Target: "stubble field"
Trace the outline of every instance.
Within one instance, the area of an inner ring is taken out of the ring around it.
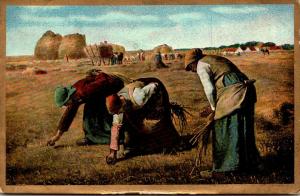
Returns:
[[[256,86],[258,98],[256,106],[256,131],[257,145],[265,164],[265,171],[258,174],[227,176],[220,178],[204,179],[200,177],[199,171],[211,168],[211,147],[202,166],[198,167],[191,173],[197,153],[196,149],[180,152],[174,155],[166,154],[157,154],[137,156],[110,166],[105,163],[105,157],[109,151],[108,145],[102,145],[82,147],[76,146],[75,141],[83,136],[82,127],[82,105],[69,130],[53,147],[46,146],[47,139],[53,135],[63,110],[54,106],[53,93],[56,86],[71,84],[84,77],[87,70],[94,68],[101,69],[106,72],[118,72],[133,78],[144,77],[157,77],[164,83],[169,93],[170,100],[185,106],[192,116],[188,116],[188,126],[179,134],[184,135],[190,134],[193,129],[206,120],[199,114],[208,104],[200,81],[196,74],[184,71],[183,61],[167,61],[169,68],[163,69],[156,69],[150,61],[111,66],[93,67],[89,64],[88,59],[74,60],[67,63],[62,60],[52,61],[37,61],[30,57],[8,57],[6,65],[6,183],[10,185],[15,184],[59,184],[63,185],[70,184],[82,185],[99,184],[203,184],[226,183],[292,183],[294,179],[293,165],[294,161],[293,105],[294,101],[294,66],[293,51],[282,51],[278,52],[271,52],[269,56],[258,53],[239,56],[227,56],[250,78],[256,79]],[[27,67],[38,67],[47,71],[47,74],[37,75],[23,72]]]

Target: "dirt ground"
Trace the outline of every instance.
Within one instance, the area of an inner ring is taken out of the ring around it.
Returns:
[[[271,52],[269,56],[257,53],[239,56],[227,56],[250,78],[256,79],[256,84],[258,99],[256,106],[256,130],[257,146],[265,164],[265,171],[258,174],[240,175],[236,176],[230,175],[218,178],[204,179],[200,177],[199,172],[211,167],[211,147],[209,149],[203,165],[197,168],[191,173],[197,153],[196,149],[180,152],[173,155],[160,153],[151,155],[137,156],[110,166],[105,163],[105,157],[109,151],[108,145],[81,147],[75,145],[75,141],[83,136],[82,128],[82,106],[70,128],[57,143],[55,147],[46,146],[47,139],[54,134],[59,119],[63,111],[54,105],[53,91],[57,85],[71,84],[84,77],[87,70],[93,68],[87,59],[73,60],[67,63],[62,60],[50,61],[41,61],[35,60],[31,57],[7,57],[6,73],[6,183],[10,185],[15,184],[37,184],[44,185],[59,184],[63,185],[70,184],[201,184],[230,183],[292,183],[294,179],[294,132],[293,106],[294,100],[294,66],[293,51],[281,51],[279,52]],[[184,71],[183,61],[166,61],[169,68],[163,69],[156,69],[150,61],[102,67],[95,67],[108,72],[119,72],[133,78],[150,76],[159,78],[165,84],[170,96],[170,100],[185,106],[192,116],[188,116],[188,126],[179,134],[184,135],[191,134],[191,131],[206,120],[198,114],[208,105],[201,83],[196,74]],[[23,71],[29,67],[39,67],[48,73],[36,75],[29,71]]]

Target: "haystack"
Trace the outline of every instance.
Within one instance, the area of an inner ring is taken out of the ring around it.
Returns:
[[[111,44],[113,48],[113,52],[116,53],[114,52],[120,53],[121,51],[124,55],[125,51],[125,47],[120,45],[115,44]]]
[[[111,58],[113,55],[113,48],[111,44],[102,44],[102,42],[98,48],[100,57],[105,58]]]
[[[55,33],[51,31],[46,31],[38,41],[36,45],[34,54],[35,58],[43,60],[53,60],[58,58],[58,51],[62,40],[62,36],[59,34],[55,34]]]
[[[84,48],[84,52],[87,57],[92,58],[102,56],[100,57],[105,57],[110,58],[113,54],[113,53],[117,52],[118,53],[122,52],[124,55],[125,51],[125,47],[120,45],[114,44],[102,43],[102,41],[99,45],[93,44],[95,45],[89,45]]]
[[[62,59],[67,55],[69,59],[76,59],[86,57],[84,50],[86,43],[85,35],[80,34],[76,33],[77,34],[70,34],[63,37],[60,45],[59,48],[58,55],[59,53],[59,58]]]
[[[157,53],[159,52],[163,54],[169,53],[173,53],[173,51],[172,47],[167,45],[168,44],[162,44],[164,45],[160,45],[156,47],[153,49],[153,53]]]

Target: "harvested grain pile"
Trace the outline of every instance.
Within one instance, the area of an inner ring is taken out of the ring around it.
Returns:
[[[37,67],[27,67],[22,73],[22,74],[27,75],[34,75],[47,74],[47,71]]]
[[[97,57],[101,56],[102,57],[106,57],[110,58],[113,54],[113,53],[117,52],[118,53],[122,52],[124,55],[125,51],[125,47],[120,45],[114,44],[110,44],[100,43],[100,45],[95,45],[97,44],[91,45],[89,45],[84,48],[84,52],[86,56],[91,58],[92,57]]]
[[[98,46],[99,50],[100,57],[109,58],[111,58],[113,55],[113,48],[111,44],[100,44],[99,48]]]
[[[125,53],[125,47],[120,45],[115,44],[111,44],[113,49],[113,52],[116,52],[121,53],[119,52]]]
[[[16,64],[18,65],[10,64],[6,64],[6,70],[8,71],[23,70],[27,68],[27,65],[23,64]]]
[[[48,31],[43,34],[43,35],[38,41],[36,45],[34,54],[35,58],[45,60],[50,60],[57,59],[58,57],[58,50],[62,40],[62,36],[59,34],[55,34],[55,33],[51,31]]]
[[[173,53],[173,51],[172,47],[167,45],[168,44],[162,44],[164,45],[160,45],[156,47],[153,49],[153,53],[157,53],[159,52],[163,54],[169,53]]]
[[[86,43],[85,35],[80,34],[76,33],[77,34],[70,34],[63,37],[61,43],[59,47],[58,54],[60,59],[63,59],[66,55],[71,59],[76,59],[86,57],[84,50]]]

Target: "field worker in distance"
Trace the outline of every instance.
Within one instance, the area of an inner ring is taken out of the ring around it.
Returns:
[[[59,122],[56,135],[52,137],[48,140],[47,145],[54,145],[60,138],[69,128],[75,116],[80,105],[84,103],[83,120],[83,129],[85,137],[76,141],[77,145],[107,144],[110,142],[110,132],[112,119],[112,115],[109,114],[106,108],[105,101],[106,96],[116,93],[125,86],[123,83],[130,80],[120,76],[105,73],[99,70],[91,70],[85,78],[78,81],[75,84],[64,87],[65,86],[60,86],[55,89],[55,103],[57,107],[67,106]]]
[[[106,158],[107,164],[112,164],[116,163],[117,157],[117,152],[119,149],[119,140],[122,139],[125,143],[122,145],[125,149],[125,156],[129,149],[131,155],[136,154],[159,152],[164,151],[171,152],[180,140],[179,135],[174,126],[172,120],[172,105],[169,101],[168,93],[161,81],[155,78],[140,78],[134,82],[125,86],[121,91],[116,94],[106,97],[106,103],[108,111],[113,114],[113,123],[111,131],[110,153]],[[121,152],[124,149],[120,149]]]
[[[212,111],[214,114],[214,119],[212,131],[212,138],[213,166],[212,170],[202,171],[201,174],[204,177],[210,177],[219,173],[226,174],[227,172],[234,173],[253,171],[257,171],[257,169],[262,169],[260,156],[255,143],[254,124],[254,113],[256,98],[256,92],[254,84],[255,80],[249,80],[246,75],[241,72],[231,61],[224,57],[213,55],[204,55],[201,49],[191,49],[186,53],[185,60],[185,67],[186,71],[196,72],[200,79]]]
[[[166,68],[169,66],[166,66],[162,59],[161,53],[159,52],[157,52],[154,57],[154,60],[156,68]]]

